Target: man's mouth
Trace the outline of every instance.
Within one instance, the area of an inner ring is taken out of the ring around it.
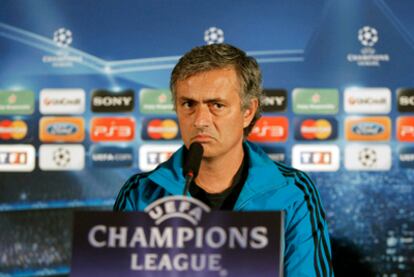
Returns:
[[[209,141],[213,140],[213,137],[209,135],[200,134],[195,136],[194,136],[192,140],[192,141],[196,141],[201,143],[205,142],[209,142]]]

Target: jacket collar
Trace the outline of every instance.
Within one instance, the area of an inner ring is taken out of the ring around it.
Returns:
[[[252,143],[245,141],[243,144],[249,158],[248,165],[248,176],[241,192],[235,206],[236,208],[241,206],[250,199],[257,195],[277,188],[286,184],[286,180],[272,160],[267,155],[262,149]],[[185,180],[183,173],[183,164],[184,146],[182,146],[169,160],[162,164],[148,176],[150,180],[162,187],[169,193],[175,195],[181,195],[183,192]]]

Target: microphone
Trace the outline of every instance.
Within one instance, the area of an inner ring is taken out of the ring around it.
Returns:
[[[183,169],[183,172],[185,176],[185,184],[184,188],[183,195],[186,196],[188,192],[190,184],[194,178],[196,178],[198,174],[200,166],[203,153],[203,148],[201,144],[197,142],[195,142],[190,145],[187,157],[187,161],[186,159]]]

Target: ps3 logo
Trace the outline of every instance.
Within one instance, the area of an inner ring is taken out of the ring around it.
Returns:
[[[91,122],[91,139],[93,142],[106,141],[129,141],[134,139],[135,127],[135,122],[133,118],[115,118],[108,117],[104,118],[93,118]]]
[[[252,131],[248,138],[252,141],[261,142],[284,141],[287,139],[288,133],[288,121],[286,117],[261,117],[258,121]]]

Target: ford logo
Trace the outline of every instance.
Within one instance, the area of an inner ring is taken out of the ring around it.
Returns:
[[[70,135],[74,134],[78,131],[78,127],[74,124],[70,123],[55,123],[47,127],[47,131],[49,134],[56,135]]]
[[[359,135],[377,135],[383,133],[385,130],[384,126],[380,124],[376,123],[372,123],[366,122],[364,123],[359,123],[353,126],[352,127],[352,132]]]

